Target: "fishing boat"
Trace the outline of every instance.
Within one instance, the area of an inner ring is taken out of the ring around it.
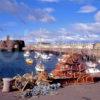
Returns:
[[[49,53],[49,57],[53,57],[54,55],[51,53]]]
[[[47,55],[46,53],[35,52],[35,54],[34,58],[36,59],[40,58],[44,60],[48,60],[52,58],[50,57],[54,56],[50,54],[51,55]]]
[[[38,63],[35,67],[35,68],[37,72],[40,71],[45,71],[45,67],[42,63]]]
[[[86,68],[86,73],[87,73],[94,77],[100,77],[100,69],[96,67],[99,66],[100,68],[100,63],[99,65],[96,63],[89,61],[90,62],[86,62],[87,70]]]
[[[30,52],[28,51],[27,50],[24,54],[24,57],[29,57],[30,56]]]
[[[39,52],[35,52],[34,58],[37,59],[41,57],[41,53]]]
[[[98,61],[99,65],[100,63],[100,58]]]
[[[51,57],[48,55],[44,53],[42,55],[41,53],[41,58],[44,60],[49,60]]]

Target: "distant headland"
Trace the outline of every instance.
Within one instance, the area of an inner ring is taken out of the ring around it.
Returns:
[[[3,51],[22,51],[22,48],[25,47],[25,42],[22,40],[11,40],[9,34],[6,39],[7,40],[0,40],[0,50]]]

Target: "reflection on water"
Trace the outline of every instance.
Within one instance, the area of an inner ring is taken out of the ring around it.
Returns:
[[[22,75],[28,72],[34,72],[35,74],[35,69],[36,61],[34,61],[33,65],[27,65],[25,62],[25,60],[23,56],[23,52],[14,52],[16,53],[8,52],[0,52],[0,77],[12,77],[18,74]],[[54,68],[56,63],[57,63],[57,57],[55,56],[50,60],[42,62],[45,64],[45,65],[48,72],[49,72]],[[31,56],[34,57],[34,53],[31,53]]]

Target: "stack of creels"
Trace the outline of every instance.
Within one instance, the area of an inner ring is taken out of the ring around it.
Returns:
[[[74,77],[73,76],[73,74],[76,72],[85,72],[85,65],[82,61],[82,55],[80,54],[75,53],[73,54],[65,55],[63,56],[61,61],[57,63],[59,64],[56,65],[56,67],[51,73],[53,77],[62,78]]]
[[[22,76],[18,75],[13,78],[14,82],[13,80],[13,88],[16,89],[20,90],[24,90],[27,85],[29,89],[30,88],[34,86],[36,80],[35,80],[33,75],[28,73],[26,74],[25,74]]]
[[[88,74],[86,74],[86,66],[83,60],[82,59],[82,55],[80,54],[75,53],[73,54],[69,54],[68,56],[66,55],[67,56],[64,55],[60,61],[61,62],[57,62],[59,63],[57,64],[55,69],[51,72],[52,77],[55,79],[64,79],[64,80],[62,84],[62,82],[61,80],[62,86],[63,84],[64,82],[65,86],[67,84],[71,84],[76,83],[74,84],[89,83],[94,82],[93,77],[92,77]]]
[[[82,60],[82,55],[81,54],[73,53],[75,54],[71,54],[67,60],[66,58],[66,63],[64,63],[71,66],[72,65],[79,64]]]
[[[34,77],[33,75],[29,73],[25,74],[22,76],[19,75],[13,78],[14,79],[13,86],[14,88],[20,90],[24,90],[28,88],[29,89],[35,86],[36,85],[43,84],[47,84],[48,86],[49,82],[48,78],[49,79],[48,77],[48,73],[45,71],[41,71],[43,72],[38,72]]]
[[[22,76],[18,75],[13,78],[15,81],[23,81],[21,82],[26,81],[33,82],[34,80],[34,76],[32,74],[28,73],[27,73]]]
[[[64,64],[70,66],[68,67],[69,69],[70,70],[74,72],[85,72],[85,68],[86,68],[85,64],[82,59],[82,55],[77,53],[74,53],[73,55],[72,53],[66,61],[66,64]]]

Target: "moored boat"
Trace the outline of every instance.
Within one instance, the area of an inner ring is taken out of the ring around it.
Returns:
[[[30,56],[30,52],[28,51],[27,50],[24,54],[24,57],[29,57]]]
[[[100,63],[99,65],[96,63],[89,61],[91,62],[86,62],[87,70],[86,68],[86,73],[90,74],[92,77],[100,77],[100,69],[96,67],[99,66],[100,66]]]
[[[37,72],[40,71],[45,71],[45,66],[41,63],[40,63],[36,65],[35,68]]]
[[[35,54],[34,58],[36,59],[40,58],[44,60],[48,60],[52,58],[50,57],[54,56],[51,54],[49,55],[45,53],[35,52]]]

